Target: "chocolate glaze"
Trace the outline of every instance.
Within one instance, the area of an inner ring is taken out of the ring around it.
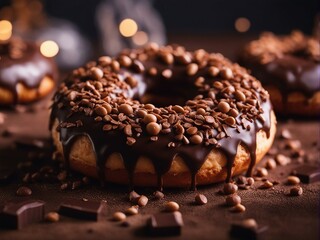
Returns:
[[[23,42],[24,46],[21,53],[21,57],[17,58],[11,58],[9,52],[10,54],[10,46],[11,42],[7,42],[9,43],[0,44],[0,86],[8,89],[14,94],[15,102],[16,104],[18,100],[18,95],[16,87],[18,83],[23,83],[26,87],[34,89],[34,88],[38,88],[42,80],[46,76],[48,76],[55,80],[57,76],[57,70],[53,59],[45,57],[40,53],[39,46],[35,44],[31,43],[27,43]]]
[[[51,115],[50,130],[56,118],[60,123],[76,123],[77,120],[81,120],[83,126],[73,127],[58,127],[63,148],[66,165],[69,166],[69,157],[72,146],[78,136],[86,136],[92,144],[96,157],[98,174],[102,183],[105,181],[104,170],[106,161],[112,153],[117,152],[121,154],[129,177],[130,186],[134,187],[133,176],[134,169],[139,156],[146,156],[151,160],[158,176],[158,187],[162,190],[162,176],[169,171],[173,160],[175,156],[179,156],[183,158],[191,173],[191,188],[195,190],[196,184],[196,174],[203,164],[210,152],[215,148],[219,148],[225,155],[227,159],[227,172],[226,181],[230,181],[232,174],[232,169],[237,151],[238,145],[241,144],[249,151],[251,160],[250,164],[248,168],[247,175],[251,175],[253,167],[256,161],[256,135],[258,131],[263,130],[269,135],[269,131],[271,126],[270,115],[272,108],[269,99],[263,100],[259,99],[262,111],[261,115],[264,121],[255,118],[247,122],[248,128],[241,127],[237,128],[231,127],[224,125],[228,136],[219,140],[217,146],[203,144],[195,145],[185,145],[179,142],[175,148],[168,148],[168,143],[176,141],[173,133],[165,134],[158,134],[158,141],[150,141],[150,136],[143,131],[140,136],[136,138],[136,143],[130,146],[126,144],[126,136],[121,130],[101,131],[105,123],[95,121],[94,117],[86,115],[80,112],[72,112],[67,98],[58,92],[55,96]],[[198,91],[191,83],[199,76],[203,76],[204,70],[199,71],[198,75],[191,77],[185,76],[181,66],[170,66],[174,73],[172,78],[169,80],[165,80],[160,77],[151,78],[145,74],[135,75],[139,83],[137,87],[129,91],[122,91],[130,98],[140,99],[147,92],[157,89],[159,95],[168,88],[163,81],[170,81],[171,91],[184,89],[179,94],[192,94]],[[153,60],[145,63],[161,69],[166,67]],[[70,87],[75,81],[72,76],[64,82]],[[129,70],[122,69],[119,73],[119,79],[123,79],[123,75]],[[236,119],[239,123],[242,119],[240,115]],[[209,94],[204,92],[204,99]],[[85,81],[88,79],[84,78],[79,81]],[[162,83],[166,88],[162,88]],[[190,86],[185,88],[180,86]],[[213,128],[213,131],[217,132],[217,130]],[[210,81],[215,80],[211,77]],[[218,96],[220,99],[224,96]]]

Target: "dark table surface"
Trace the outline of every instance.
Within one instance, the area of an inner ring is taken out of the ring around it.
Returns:
[[[181,210],[185,224],[180,237],[169,237],[165,239],[230,239],[229,234],[231,223],[235,221],[247,218],[254,218],[260,226],[268,226],[268,230],[259,236],[259,239],[319,239],[319,205],[320,183],[301,184],[304,192],[300,197],[287,196],[291,187],[286,184],[286,178],[296,167],[305,164],[319,166],[319,124],[317,119],[300,119],[289,118],[278,120],[278,134],[285,128],[290,130],[294,138],[301,141],[306,155],[302,160],[293,159],[288,166],[279,166],[273,170],[269,171],[268,179],[281,182],[272,189],[262,190],[257,188],[263,182],[257,181],[252,189],[238,191],[247,210],[243,213],[231,213],[224,203],[226,198],[218,192],[223,187],[222,183],[200,188],[195,192],[184,189],[164,189],[165,196],[164,200],[153,200],[152,195],[154,188],[136,189],[140,193],[150,198],[147,206],[140,209],[140,215],[128,217],[129,227],[124,227],[117,223],[109,220],[115,211],[123,211],[132,205],[128,200],[128,190],[126,186],[107,185],[104,189],[94,182],[75,190],[60,190],[61,183],[44,181],[25,184],[17,177],[8,182],[0,184],[0,204],[10,200],[19,198],[15,192],[19,186],[29,186],[33,192],[31,198],[46,201],[46,212],[57,210],[61,202],[67,197],[84,198],[91,200],[107,200],[108,206],[108,213],[105,220],[98,222],[86,221],[63,217],[56,223],[38,223],[28,226],[21,230],[12,230],[0,229],[0,239],[134,239],[146,239],[144,228],[146,221],[151,214],[159,212],[163,209],[163,203],[172,200],[180,204]],[[1,167],[15,165],[28,159],[31,152],[30,147],[25,147],[22,140],[42,139],[49,139],[48,122],[48,110],[49,102],[45,100],[33,107],[24,108],[16,110],[0,108],[0,112],[5,116],[4,123],[0,125],[0,163]],[[193,49],[202,48],[212,51],[220,51],[233,58],[240,45],[250,38],[244,37],[209,38],[199,37],[178,36],[170,38],[170,42],[184,43],[188,47]],[[208,203],[202,206],[196,206],[193,201],[197,192],[207,195]],[[39,168],[50,161],[49,157],[43,157],[47,159],[32,164]],[[284,141],[278,138],[273,145],[279,149],[283,149]],[[12,147],[14,143],[19,144],[18,148]],[[44,151],[49,151],[51,147],[47,147]],[[287,150],[283,150],[283,154],[287,154]],[[233,44],[236,38],[237,44]]]

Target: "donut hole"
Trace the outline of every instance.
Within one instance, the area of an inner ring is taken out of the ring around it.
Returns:
[[[185,65],[178,65],[173,69],[165,65],[155,62],[158,74],[157,76],[150,76],[147,74],[142,77],[133,73],[132,76],[137,80],[138,84],[136,91],[138,90],[138,92],[133,98],[139,101],[144,104],[152,104],[158,107],[163,107],[171,105],[184,105],[189,100],[195,98],[195,96],[199,94],[198,88],[194,86],[197,76],[189,76],[186,74]],[[172,76],[168,79],[160,74],[167,70],[172,70]],[[204,73],[199,71],[199,75],[204,74]]]
[[[141,103],[146,104],[150,103],[154,105],[159,107],[163,107],[171,105],[185,105],[185,104],[188,99],[183,97],[183,96],[177,94],[176,96],[170,94],[166,94],[162,93],[163,94],[150,93],[146,93],[139,99]]]

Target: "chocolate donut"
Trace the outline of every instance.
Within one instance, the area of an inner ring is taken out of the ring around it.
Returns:
[[[320,114],[320,53],[319,40],[314,37],[309,37],[298,31],[294,31],[289,36],[276,36],[271,33],[263,33],[258,40],[252,41],[246,46],[241,58],[240,63],[252,70],[252,74],[261,81],[270,94],[275,111],[281,114],[308,116],[315,116]]]
[[[49,94],[53,89],[55,85],[55,81],[57,74],[55,64],[53,60],[44,56],[40,53],[39,46],[33,43],[25,42],[20,39],[13,38],[6,42],[0,43],[0,105],[9,105],[21,103],[27,103],[35,101]]]
[[[160,46],[151,44],[144,48],[124,51],[116,58],[102,57],[96,62],[90,62],[85,66],[75,70],[59,87],[53,99],[50,127],[57,152],[65,161],[67,166],[88,176],[99,177],[102,182],[106,181],[124,184],[128,183],[132,186],[143,186],[174,187],[203,185],[225,180],[229,182],[232,176],[246,170],[250,176],[255,163],[261,160],[272,144],[276,129],[276,121],[269,98],[268,92],[263,89],[259,81],[249,75],[245,69],[229,61],[220,54],[208,53],[201,49],[190,53],[180,46]],[[166,98],[172,102],[169,106],[166,101],[162,101]]]

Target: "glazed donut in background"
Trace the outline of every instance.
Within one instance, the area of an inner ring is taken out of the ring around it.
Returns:
[[[278,114],[287,115],[313,116],[320,115],[320,50],[319,39],[313,37],[309,37],[298,31],[294,31],[289,36],[277,36],[271,33],[265,33],[261,35],[259,39],[251,42],[246,46],[240,61],[242,65],[249,68],[254,76],[260,80],[268,91],[275,110]]]
[[[208,53],[201,49],[190,53],[180,46],[172,45],[160,47],[154,43],[143,48],[123,51],[116,59],[105,56],[76,70],[60,85],[53,99],[50,127],[57,154],[61,156],[69,167],[88,176],[99,178],[104,181],[137,186],[177,187],[203,185],[225,180],[230,181],[232,176],[246,171],[249,176],[255,164],[261,160],[273,143],[276,129],[276,120],[269,98],[268,92],[263,89],[259,81],[250,75],[244,68],[232,63],[220,54]]]
[[[54,89],[57,76],[57,69],[53,59],[43,56],[40,51],[39,46],[33,43],[27,42],[17,38],[12,38],[5,42],[0,42],[0,105],[9,105],[30,103],[38,100],[48,95]]]

